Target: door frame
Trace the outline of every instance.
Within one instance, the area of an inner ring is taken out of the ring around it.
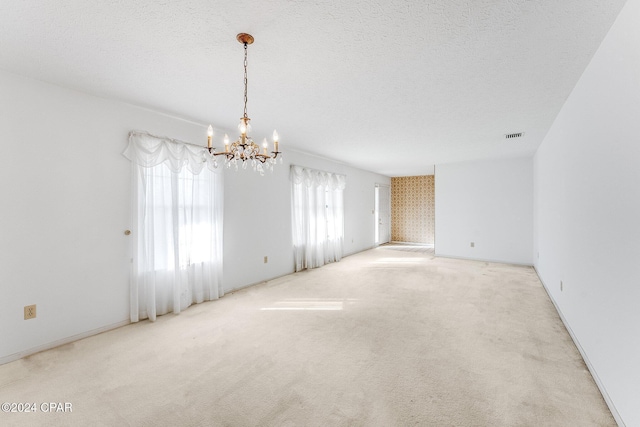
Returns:
[[[374,243],[376,247],[382,244],[391,242],[391,187],[389,184],[375,183],[374,190]],[[379,192],[381,187],[387,188],[389,193],[388,204],[388,216],[389,214],[388,223],[388,234],[389,238],[388,242],[381,243],[379,239],[380,234],[379,225],[380,218],[379,217]]]

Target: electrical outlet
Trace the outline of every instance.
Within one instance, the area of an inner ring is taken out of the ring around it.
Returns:
[[[24,309],[24,319],[26,320],[36,318],[36,306],[35,304],[33,305],[25,306]]]
[[[475,247],[475,243],[474,242],[470,242],[470,247],[474,248]]]
[[[264,263],[268,263],[268,256],[264,256]]]

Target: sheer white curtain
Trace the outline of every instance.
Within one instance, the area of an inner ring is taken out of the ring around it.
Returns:
[[[138,132],[130,132],[128,147],[123,154],[132,161],[134,255],[131,285],[131,321],[135,322],[148,317],[152,322],[158,316],[170,312],[178,313],[192,304],[219,298],[223,295],[221,279],[222,275],[222,237],[223,197],[222,174],[212,167],[212,159],[202,147]]]
[[[345,176],[292,165],[291,170],[292,192],[293,242],[294,249],[295,271],[318,267],[330,262],[339,261],[343,254],[344,228],[344,215],[343,192],[346,182]]]

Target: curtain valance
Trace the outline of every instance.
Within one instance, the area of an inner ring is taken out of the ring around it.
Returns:
[[[291,167],[291,179],[294,184],[303,184],[306,188],[319,187],[323,187],[333,191],[334,190],[344,190],[346,186],[346,175],[342,175],[303,167],[299,166],[293,165]]]
[[[179,173],[185,165],[191,173],[198,175],[206,165],[211,171],[215,171],[212,156],[208,155],[205,147],[192,144],[169,138],[156,136],[143,132],[133,131],[129,133],[129,142],[127,147],[123,153],[123,155],[133,162],[143,167],[147,168],[156,166],[164,163],[173,172]]]

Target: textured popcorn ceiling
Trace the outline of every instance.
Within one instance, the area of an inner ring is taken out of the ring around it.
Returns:
[[[533,154],[623,5],[624,0],[423,0],[315,0],[224,1],[220,0],[157,1],[143,0],[4,0],[0,2],[0,69],[98,95],[113,98],[180,116],[203,124],[203,145],[209,121],[219,133],[234,128],[242,112],[242,47],[235,39],[237,32],[250,32],[257,40],[249,49],[249,115],[253,120],[253,137],[260,140],[277,127],[284,148],[303,150],[391,176],[424,175],[437,163]],[[525,132],[524,138],[505,140],[504,133]]]

